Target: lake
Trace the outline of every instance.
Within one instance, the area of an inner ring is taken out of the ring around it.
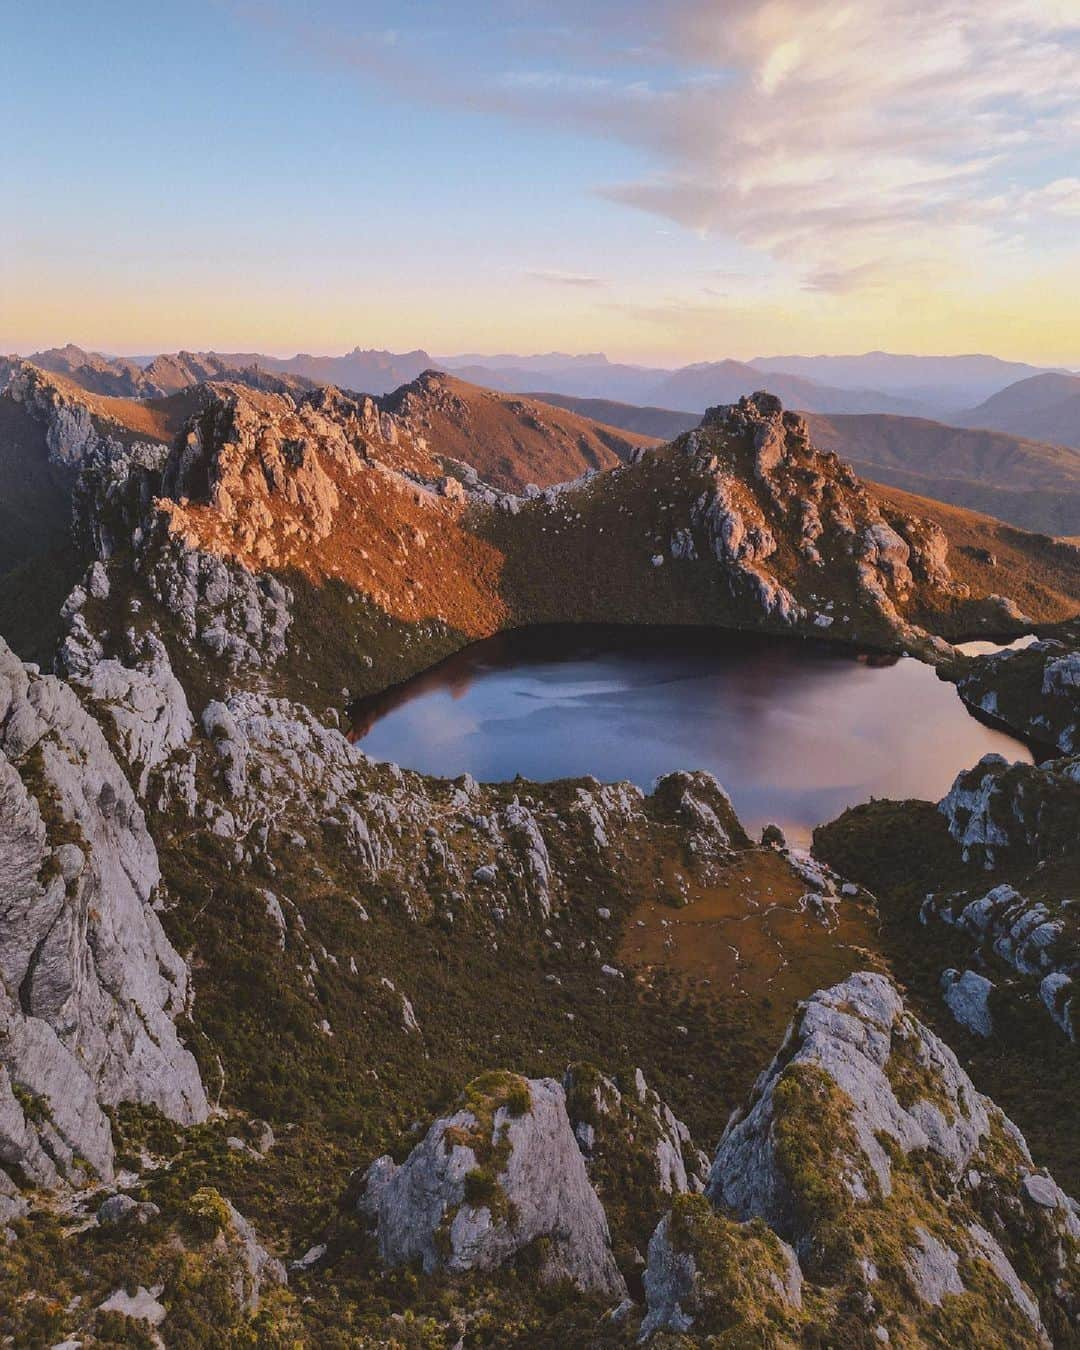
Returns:
[[[474,644],[414,679],[353,706],[353,738],[374,758],[447,778],[468,772],[481,781],[593,776],[604,781],[629,779],[648,791],[658,776],[676,769],[707,769],[724,785],[747,829],[754,833],[771,820],[781,825],[793,841],[806,844],[814,826],[871,797],[940,799],[958,773],[990,751],[1030,763],[1032,756],[1024,743],[973,718],[950,685],[917,660],[861,653],[822,642],[713,630],[554,627],[523,630]]]

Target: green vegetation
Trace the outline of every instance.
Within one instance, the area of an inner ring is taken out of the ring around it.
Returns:
[[[809,1276],[828,1282],[851,1260],[853,1237],[851,1227],[854,1204],[849,1186],[853,1172],[857,1172],[863,1187],[873,1195],[878,1184],[849,1123],[852,1103],[826,1072],[813,1063],[789,1064],[774,1085],[774,1121],[772,1129],[776,1160],[790,1190],[794,1206],[792,1234],[803,1236],[804,1261]]]
[[[697,1271],[692,1302],[694,1319],[692,1330],[695,1342],[722,1347],[792,1347],[800,1344],[803,1319],[777,1292],[791,1280],[788,1265],[776,1235],[759,1219],[742,1225],[724,1217],[701,1195],[683,1194],[672,1201],[669,1235],[674,1251],[692,1256]]]

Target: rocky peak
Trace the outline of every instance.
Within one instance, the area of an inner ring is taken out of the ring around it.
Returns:
[[[784,410],[776,395],[758,393],[708,411],[700,427],[676,442],[712,481],[694,508],[691,537],[680,539],[679,556],[702,556],[695,534],[705,531],[705,550],[732,567],[734,585],[758,602],[766,613],[789,625],[807,623],[825,630],[850,622],[852,606],[908,642],[927,644],[906,616],[916,596],[930,608],[964,599],[968,590],[952,579],[947,562],[948,542],[936,524],[898,511],[888,512],[865,490],[849,466],[832,453],[813,447],[804,418]],[[814,613],[807,599],[823,592],[832,602]]]

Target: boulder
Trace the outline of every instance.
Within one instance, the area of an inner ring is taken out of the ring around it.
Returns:
[[[381,1260],[393,1267],[419,1260],[425,1270],[492,1270],[542,1238],[541,1278],[547,1281],[566,1279],[583,1291],[622,1298],[626,1288],[612,1255],[606,1216],[589,1178],[566,1111],[563,1087],[552,1079],[527,1080],[511,1074],[491,1073],[469,1084],[461,1110],[435,1122],[399,1168],[388,1157],[376,1160],[368,1170],[360,1208],[373,1219]]]
[[[941,982],[944,999],[957,1022],[973,1034],[985,1038],[993,1035],[993,1021],[989,1005],[989,997],[995,987],[990,980],[974,971],[966,970],[962,973],[954,969],[943,971]]]

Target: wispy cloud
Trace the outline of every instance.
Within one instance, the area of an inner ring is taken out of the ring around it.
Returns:
[[[581,289],[604,289],[607,285],[606,281],[599,277],[547,269],[529,270],[525,275],[528,279],[551,285]]]
[[[930,8],[896,0],[669,0],[665,5],[597,0],[585,6],[565,0],[477,0],[469,24],[459,24],[455,61],[426,64],[413,34],[403,36],[388,4],[361,4],[370,31],[394,31],[396,44],[342,38],[311,22],[320,5],[305,4],[297,17],[311,50],[408,95],[621,142],[640,153],[645,170],[627,181],[597,185],[601,196],[706,235],[719,235],[761,251],[801,272],[806,289],[837,295],[937,269],[978,270],[1060,219],[1080,214],[1080,184],[1067,170],[1080,148],[1080,0],[940,0]],[[564,279],[561,284],[591,284],[591,279]]]
[[[673,219],[696,231],[721,233],[806,267],[809,287],[838,293],[881,281],[883,264],[895,270],[950,260],[958,267],[978,265],[1007,243],[1019,222],[981,209],[1006,184],[1053,170],[1053,160],[1080,146],[1080,3],[1048,5],[1031,0],[950,0],[927,11],[894,0],[852,5],[843,0],[739,0],[722,8],[696,1],[681,5],[672,26],[673,44],[685,57],[731,74],[729,82],[680,89],[652,111],[662,122],[641,139],[658,147],[654,174],[602,190],[614,200]],[[1037,226],[1040,211],[1061,211],[1071,194],[1035,189],[1025,226]]]

